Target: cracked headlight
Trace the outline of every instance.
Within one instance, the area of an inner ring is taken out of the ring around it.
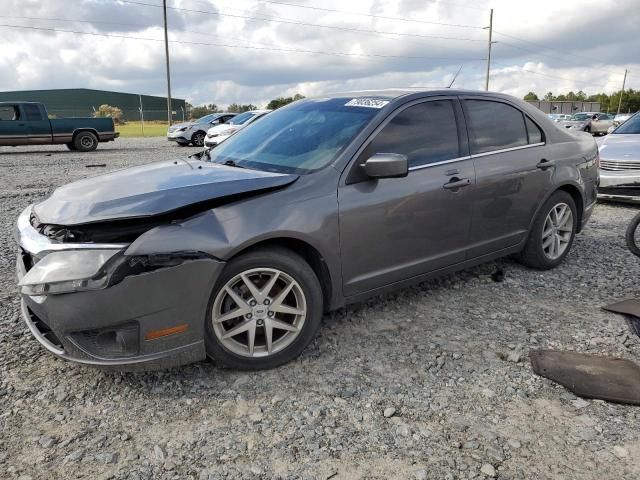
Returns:
[[[105,288],[109,280],[108,267],[117,262],[119,250],[112,249],[94,250],[68,250],[49,253],[32,267],[21,280],[19,284],[22,293],[29,295],[50,295]]]

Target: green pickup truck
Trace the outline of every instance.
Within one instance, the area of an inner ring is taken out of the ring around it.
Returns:
[[[70,150],[86,152],[95,150],[100,142],[112,141],[120,135],[115,130],[113,118],[76,118],[50,119],[44,105],[37,102],[0,102],[0,146],[42,145],[65,144]]]

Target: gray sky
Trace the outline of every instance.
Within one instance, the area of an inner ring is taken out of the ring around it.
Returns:
[[[454,86],[473,89],[483,89],[486,64],[487,32],[489,9],[494,8],[495,41],[490,89],[521,96],[529,91],[563,93],[572,90],[593,93],[620,89],[624,68],[630,68],[627,87],[640,88],[640,37],[636,32],[640,21],[639,0],[539,0],[532,2],[517,0],[352,0],[348,2],[335,0],[168,0],[170,40],[173,95],[195,104],[214,103],[223,106],[235,102],[263,105],[276,96],[300,93],[308,96],[343,90],[420,86],[442,86],[449,83],[460,66],[464,66]],[[111,37],[13,28],[0,25],[0,90],[11,90],[84,87],[160,95],[166,94],[164,60],[161,0],[73,0],[1,0],[0,24],[106,34]]]

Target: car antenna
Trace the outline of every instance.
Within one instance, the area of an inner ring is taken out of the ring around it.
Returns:
[[[454,76],[452,80],[448,86],[447,88],[451,88],[452,87],[454,83],[457,78],[458,74],[459,74],[463,67],[463,65],[462,64]]]

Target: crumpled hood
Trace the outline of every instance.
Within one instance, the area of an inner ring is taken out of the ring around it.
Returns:
[[[632,161],[640,161],[640,134],[609,134],[604,139],[599,146],[599,151],[601,159],[611,160]]]
[[[110,220],[149,217],[170,212],[191,205],[216,199],[285,186],[295,181],[299,176],[245,169],[208,162],[187,159],[161,162],[121,170],[108,174],[74,182],[56,189],[49,198],[35,205],[34,212],[41,224],[74,225]]]

